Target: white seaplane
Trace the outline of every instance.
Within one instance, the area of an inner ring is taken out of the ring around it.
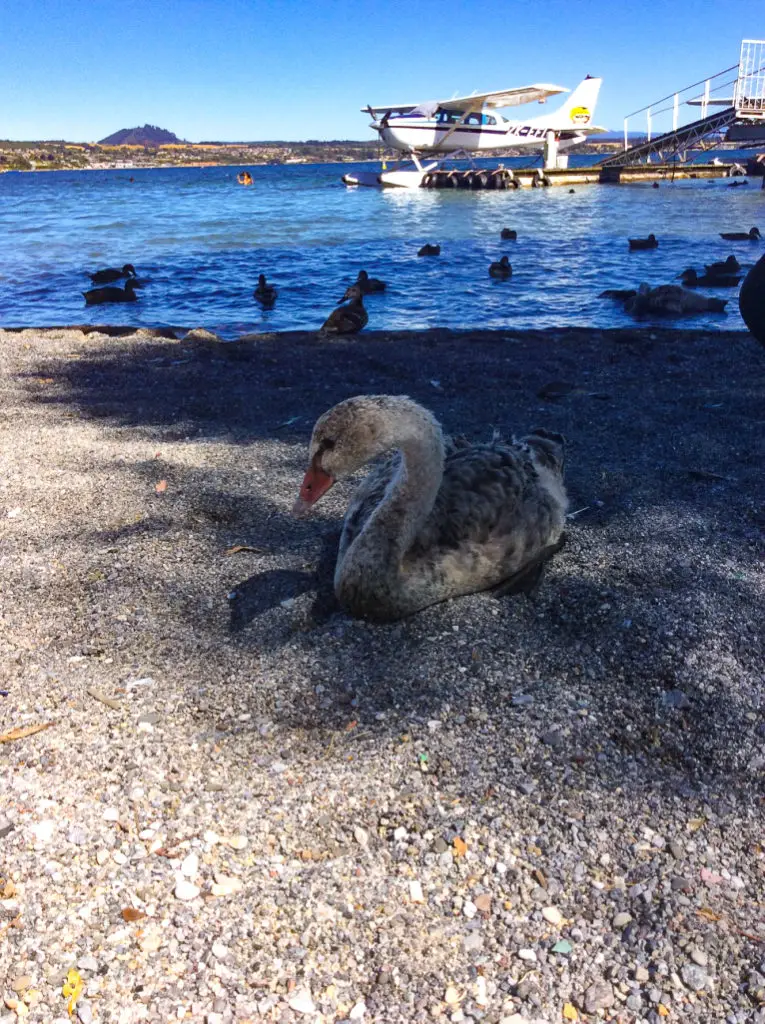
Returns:
[[[557,110],[549,114],[525,120],[511,120],[498,113],[498,109],[535,102],[543,103],[551,96],[569,92],[564,87],[550,84],[539,84],[444,100],[361,108],[373,118],[370,126],[377,131],[382,142],[407,155],[409,167],[398,166],[391,170],[354,172],[345,175],[342,180],[349,185],[420,187],[424,176],[439,166],[440,160],[423,165],[420,158],[440,154],[483,154],[489,151],[519,146],[544,146],[546,168],[559,166],[558,152],[584,141],[589,135],[607,130],[592,123],[602,79],[587,76]]]

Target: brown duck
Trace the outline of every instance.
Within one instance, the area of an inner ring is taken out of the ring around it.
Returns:
[[[363,303],[362,293],[358,285],[349,287],[344,297],[349,299],[346,305],[341,305],[333,311],[319,330],[320,337],[332,334],[351,334],[356,333],[364,328],[368,322],[368,315]]]

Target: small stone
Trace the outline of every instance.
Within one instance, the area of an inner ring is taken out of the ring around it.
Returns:
[[[98,963],[94,956],[88,954],[78,959],[78,969],[92,973],[98,970]]]
[[[442,722],[436,719],[428,720],[427,726],[429,731],[433,733],[439,730],[442,726]]]
[[[46,819],[30,826],[30,830],[38,842],[45,843],[50,842],[56,827],[56,822],[51,819]]]
[[[707,973],[703,967],[697,964],[693,963],[682,966],[680,974],[683,982],[686,986],[694,991],[702,991],[708,986],[708,978]]]
[[[183,875],[188,878],[193,878],[197,875],[199,868],[199,859],[196,853],[192,852],[185,857],[181,864],[180,870]]]
[[[565,740],[561,732],[557,729],[551,729],[541,735],[541,739],[544,744],[556,750],[560,749],[564,744]]]
[[[227,840],[229,847],[235,850],[243,850],[248,844],[248,838],[243,835],[235,835]]]
[[[480,952],[483,948],[483,937],[479,931],[470,931],[465,937],[463,941],[463,948],[466,953],[471,953]]]
[[[488,998],[486,978],[482,975],[477,976],[474,989],[475,1001],[480,1006],[484,1006],[488,1003]]]
[[[206,844],[212,846],[219,844],[222,841],[220,836],[212,830],[206,830],[203,835],[203,839]]]
[[[119,820],[119,811],[115,808],[106,808],[103,813],[103,820],[108,821],[115,822]]]
[[[706,967],[708,963],[708,956],[703,950],[696,948],[690,949],[690,956],[694,963],[702,967]]]
[[[635,1012],[642,1010],[642,995],[638,992],[633,992],[627,997],[626,1002],[627,1008]]]
[[[234,894],[241,891],[243,887],[242,881],[236,877],[217,874],[214,881],[211,886],[211,893],[215,896],[226,896]]]
[[[573,945],[567,940],[563,939],[555,943],[552,947],[551,952],[567,955],[573,951]]]
[[[444,996],[444,1000],[447,1004],[454,1005],[459,1004],[461,999],[459,990],[455,986],[451,985],[446,988]]]
[[[189,901],[194,899],[199,895],[201,890],[191,882],[181,876],[177,881],[174,892],[176,898],[182,901]]]
[[[635,980],[641,983],[645,983],[649,981],[650,975],[648,969],[641,965],[636,967],[635,972]]]
[[[466,918],[471,919],[475,916],[478,910],[476,904],[469,900],[465,900],[463,904],[462,911]]]
[[[674,891],[689,892],[692,890],[692,881],[685,876],[673,875],[670,880],[671,889]]]
[[[205,1019],[205,1024],[223,1024],[224,1020],[223,1014],[215,1011],[211,1011],[206,1014]]]
[[[409,884],[410,900],[414,903],[424,903],[425,899],[421,883],[417,880],[412,880]]]
[[[149,953],[156,952],[163,944],[163,937],[160,931],[154,928],[145,930],[139,942],[140,949],[145,953]]]
[[[359,1000],[352,1008],[349,1014],[349,1020],[362,1020],[366,1013],[366,1005],[363,1000]]]
[[[555,906],[550,906],[543,908],[542,915],[547,922],[555,926],[561,925],[564,919],[562,914]]]
[[[73,845],[82,846],[87,842],[87,833],[83,827],[75,826],[67,832],[67,841]]]
[[[22,975],[12,980],[11,987],[15,992],[20,993],[25,991],[31,987],[33,978],[29,975]]]
[[[115,863],[121,866],[127,863],[127,855],[120,850],[115,850],[112,855],[112,858]]]
[[[399,842],[404,841],[407,837],[408,833],[406,827],[401,826],[396,828],[393,834],[394,841]]]
[[[527,948],[523,948],[518,951],[518,956],[523,960],[529,962],[535,962],[537,958],[536,952],[532,949]]]
[[[663,695],[662,700],[663,704],[667,707],[674,708],[680,710],[688,708],[691,704],[690,700],[682,690],[678,689],[673,689],[668,691]]]
[[[353,830],[354,837],[356,841],[362,848],[368,848],[369,838],[368,833],[362,827],[357,825]]]
[[[81,1024],[91,1024],[93,1017],[93,1012],[90,1003],[86,1001],[82,1001],[77,1003],[76,1009],[78,1018]]]
[[[612,1006],[615,1001],[615,997],[613,989],[610,983],[602,980],[594,983],[587,988],[584,994],[583,1007],[587,1013],[594,1013],[601,1009],[606,1009]]]
[[[627,912],[623,911],[617,913],[614,917],[612,922],[613,928],[619,930],[624,929],[632,920],[632,916]]]
[[[290,998],[288,1004],[290,1008],[299,1013],[307,1015],[313,1014],[317,1011],[310,992],[305,989],[301,989],[294,992]]]
[[[492,900],[491,894],[485,893],[477,895],[474,901],[478,911],[484,914],[488,914],[491,912]]]
[[[229,948],[224,944],[218,941],[212,943],[211,949],[214,957],[219,960],[225,960],[229,953]]]

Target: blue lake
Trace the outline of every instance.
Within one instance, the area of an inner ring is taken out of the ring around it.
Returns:
[[[686,266],[702,266],[735,252],[741,263],[751,265],[763,252],[763,243],[725,243],[718,233],[765,225],[765,194],[754,179],[748,187],[728,188],[728,181],[680,181],[653,189],[650,185],[588,186],[493,192],[349,189],[340,180],[353,164],[254,167],[254,187],[238,186],[235,167],[0,174],[0,326],[94,323],[204,326],[230,336],[242,331],[316,329],[361,268],[389,282],[386,294],[367,298],[370,329],[622,326],[632,322],[616,304],[597,298],[602,289],[673,282]],[[81,292],[90,286],[87,271],[133,262],[140,276],[152,279],[135,304],[86,307]],[[682,324],[724,329],[742,328],[735,288],[706,293],[730,299],[727,313],[685,318]],[[275,309],[263,312],[251,295],[260,271],[280,288]],[[488,263],[508,253],[514,270],[512,280],[499,283],[488,278]],[[626,239],[652,232],[660,239],[659,249],[630,255]],[[417,250],[425,241],[441,243],[441,257],[417,258]],[[499,242],[503,225],[517,229],[518,242]]]

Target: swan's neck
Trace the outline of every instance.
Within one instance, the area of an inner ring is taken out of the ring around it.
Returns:
[[[369,517],[365,525],[346,553],[336,572],[336,590],[358,613],[375,617],[386,617],[392,609],[399,613],[407,603],[407,582],[401,566],[423,524],[432,511],[443,477],[445,451],[443,436],[439,425],[429,414],[403,417],[397,437],[391,439],[390,447],[399,449],[399,461],[382,500]]]

